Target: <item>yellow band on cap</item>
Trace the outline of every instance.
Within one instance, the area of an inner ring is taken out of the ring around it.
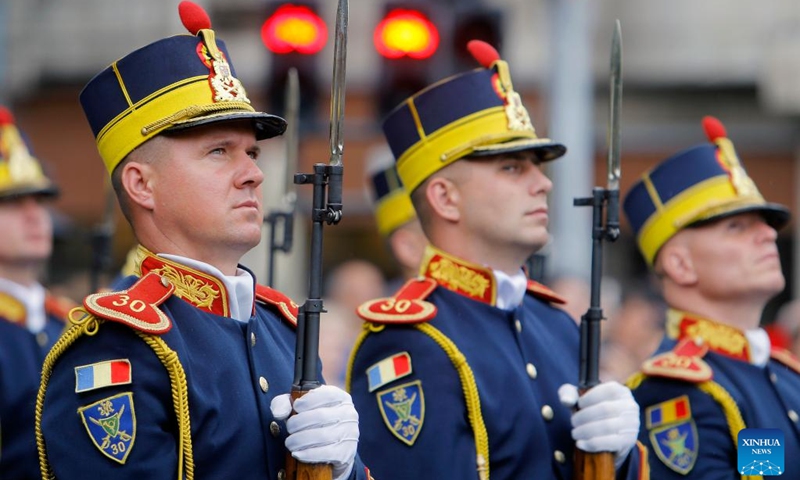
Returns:
[[[252,107],[243,102],[224,102],[214,103],[213,92],[209,86],[208,76],[203,75],[185,79],[163,88],[146,97],[122,112],[105,126],[97,135],[97,147],[109,173],[134,149],[157,134],[181,120],[174,117],[176,113],[195,107],[199,115],[207,108],[216,109],[221,108],[233,111],[255,111]],[[156,125],[158,127],[143,130],[143,126]],[[191,116],[187,114],[182,120],[187,120]],[[176,121],[164,121],[171,118]],[[124,92],[125,86],[120,85]]]
[[[393,231],[416,217],[416,213],[409,196],[404,190],[398,189],[381,198],[379,203],[376,207],[375,215],[378,228],[381,235],[386,236],[390,235]]]
[[[641,228],[637,240],[645,260],[652,266],[656,255],[661,246],[665,243],[681,229],[690,223],[715,216],[709,212],[723,213],[727,206],[741,206],[742,199],[733,188],[727,175],[719,175],[708,179],[694,185],[668,201],[660,210],[653,214]],[[651,198],[655,205],[660,205],[661,198]],[[655,190],[647,189],[651,196],[655,195]],[[752,205],[754,199],[749,199]]]
[[[404,152],[397,162],[398,173],[407,191],[411,192],[435,172],[463,157],[469,155],[477,147],[509,140],[523,138],[537,139],[533,130],[509,130],[507,116],[503,105],[480,111],[461,118],[457,121],[451,123],[427,136],[421,135],[421,140]],[[415,120],[419,132],[424,132],[416,116]]]

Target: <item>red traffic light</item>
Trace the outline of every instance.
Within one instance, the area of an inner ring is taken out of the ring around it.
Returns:
[[[261,28],[261,35],[264,45],[272,52],[278,54],[286,54],[294,52],[309,55],[318,53],[325,46],[328,34],[325,22],[308,6],[289,4],[283,4],[264,22]]]
[[[435,25],[420,11],[408,9],[394,9],[389,12],[376,27],[374,34],[374,41],[377,51],[386,58],[394,59],[406,56],[416,59],[423,59],[428,58],[434,54],[438,47],[439,41],[439,32]]]

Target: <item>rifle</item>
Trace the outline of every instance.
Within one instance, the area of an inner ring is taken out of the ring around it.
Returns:
[[[297,173],[294,177],[294,184],[313,184],[311,250],[309,292],[309,297],[299,310],[298,316],[295,358],[295,373],[291,395],[293,399],[297,399],[309,391],[321,385],[317,375],[318,368],[319,326],[320,315],[324,310],[322,296],[322,245],[324,224],[335,225],[342,219],[343,138],[346,50],[349,9],[348,0],[338,0],[336,20],[329,137],[330,141],[330,158],[328,164],[316,163],[313,168],[314,172],[310,174]],[[306,464],[297,462],[289,453],[286,466],[287,480],[330,480],[332,476],[332,466],[325,464]]]
[[[621,25],[617,19],[612,42],[610,66],[610,112],[608,132],[608,176],[607,187],[594,187],[592,197],[577,198],[573,200],[575,206],[593,206],[593,215],[590,306],[585,314],[581,317],[580,332],[580,358],[579,389],[581,394],[599,383],[600,335],[600,323],[603,318],[603,313],[600,304],[600,291],[602,276],[602,241],[615,242],[619,236],[619,181],[621,173],[620,160],[620,134],[619,119],[622,89],[622,77]],[[590,453],[576,450],[575,461],[575,478],[579,480],[610,480],[615,477],[614,458],[613,452],[604,452]],[[605,223],[603,218],[605,209]]]
[[[279,208],[271,210],[264,220],[269,226],[270,235],[268,247],[268,258],[267,285],[274,288],[275,254],[278,250],[285,253],[291,252],[293,241],[294,215],[296,208],[296,193],[294,189],[294,173],[297,169],[299,144],[299,81],[297,69],[293,67],[288,72],[286,90],[286,111],[287,129],[285,134],[286,142],[286,174],[285,191]],[[278,243],[277,234],[279,224],[282,228],[283,236],[282,241]]]
[[[115,218],[115,207],[117,200],[108,175],[105,175],[104,190],[105,202],[102,222],[97,225],[92,229],[91,236],[92,259],[90,269],[90,293],[96,293],[100,288],[100,282],[102,275],[110,270],[112,260],[111,245],[115,230],[116,225]]]

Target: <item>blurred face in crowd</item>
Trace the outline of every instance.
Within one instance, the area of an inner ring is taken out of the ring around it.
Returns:
[[[475,157],[457,162],[451,165],[462,171],[457,173],[457,183],[461,198],[461,209],[465,235],[480,243],[485,251],[502,250],[522,259],[519,265],[532,253],[540,249],[547,243],[549,236],[547,228],[549,219],[547,197],[553,183],[545,176],[532,152],[517,152],[487,157]]]
[[[723,301],[727,299],[732,300],[756,296],[768,299],[782,291],[785,285],[776,243],[777,233],[758,213],[751,212],[734,215],[701,226],[684,229],[671,239],[670,244],[674,240],[684,248],[687,254],[686,278],[695,283],[695,287],[708,299]]]
[[[0,199],[0,264],[13,265],[39,264],[45,262],[50,256],[52,249],[52,221],[46,206],[47,198],[37,195],[26,195],[9,199]]]
[[[144,179],[135,185],[131,197],[147,210],[151,210],[152,226],[169,245],[159,245],[161,250],[214,264],[219,259],[238,261],[239,257],[260,242],[263,217],[261,187],[264,177],[256,162],[260,152],[252,126],[248,121],[219,123],[190,128],[180,132],[155,137],[141,153],[152,161],[145,160],[142,169]]]

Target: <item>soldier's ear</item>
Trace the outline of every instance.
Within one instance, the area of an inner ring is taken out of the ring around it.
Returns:
[[[136,205],[147,210],[153,210],[155,205],[152,180],[152,169],[149,164],[132,161],[125,164],[121,175],[121,180],[122,186],[130,200],[132,205]]]
[[[433,214],[447,221],[455,223],[461,220],[461,196],[457,185],[452,181],[441,176],[434,176],[429,179],[426,185],[423,186],[428,203]]]
[[[673,242],[674,238],[668,241],[660,250],[658,254],[658,264],[657,268],[664,277],[681,286],[689,286],[694,285],[697,281],[697,274],[694,261],[689,248],[681,242]]]

